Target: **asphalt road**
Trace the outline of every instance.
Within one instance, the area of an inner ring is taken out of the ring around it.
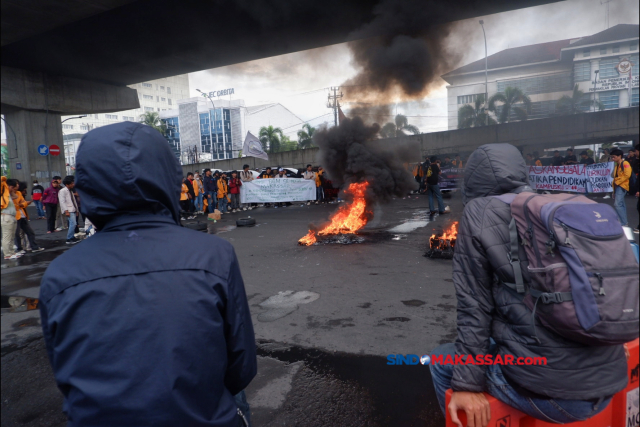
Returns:
[[[457,197],[445,200],[453,213],[429,220],[426,197],[411,196],[374,209],[374,220],[361,232],[364,242],[350,245],[328,244],[307,247],[297,246],[297,240],[306,234],[310,224],[318,224],[327,219],[338,205],[296,205],[278,209],[263,208],[237,214],[224,215],[222,220],[215,223],[199,218],[202,228],[233,243],[239,259],[251,310],[260,355],[258,375],[247,390],[255,426],[297,425],[302,426],[437,426],[444,424],[434,396],[428,369],[422,366],[386,366],[386,354],[425,354],[438,345],[456,339],[455,294],[451,278],[451,261],[423,258],[430,234],[447,227],[459,217],[463,206]],[[37,311],[10,313],[2,309],[2,426],[64,426],[60,395],[56,388],[44,351]],[[44,234],[44,221],[32,220],[32,225],[46,251],[9,262],[2,261],[2,294],[37,297],[41,277],[50,262],[66,249],[63,233]],[[253,227],[235,227],[235,219],[250,216],[258,223]],[[634,198],[627,201],[631,223],[639,221]]]

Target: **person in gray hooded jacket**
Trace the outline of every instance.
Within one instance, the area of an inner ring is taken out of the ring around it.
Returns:
[[[509,193],[530,192],[526,163],[518,150],[510,144],[488,144],[476,149],[468,160],[462,192],[465,209],[460,223],[453,262],[453,277],[457,298],[457,322],[458,336],[455,344],[445,344],[432,351],[432,355],[470,356],[477,360],[478,355],[514,356],[514,364],[431,364],[430,368],[441,409],[445,413],[445,391],[450,388],[454,391],[448,409],[454,422],[462,427],[457,415],[458,409],[466,412],[469,427],[487,426],[491,417],[485,392],[531,416],[548,422],[567,423],[590,418],[605,408],[613,395],[624,388],[627,383],[625,352],[622,345],[592,347],[566,340],[545,327],[536,319],[537,340],[534,336],[531,311],[522,303],[522,297],[499,282],[511,283],[515,280],[509,260],[510,247],[509,226],[511,218],[510,206],[494,197]],[[546,358],[546,364],[530,365],[516,365],[519,357]],[[524,278],[528,284],[527,261],[521,261]],[[520,260],[527,260],[524,251],[520,246]]]

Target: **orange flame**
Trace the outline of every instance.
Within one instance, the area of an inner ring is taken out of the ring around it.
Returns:
[[[442,235],[443,236],[436,236],[436,234],[432,234],[431,239],[437,238],[441,240],[452,240],[457,238],[458,230],[457,231],[458,226],[458,222],[456,220],[447,231],[446,229]]]
[[[366,209],[366,204],[364,196],[368,183],[365,182],[361,183],[351,183],[345,193],[353,195],[353,200],[350,204],[341,206],[335,214],[333,215],[329,224],[317,232],[318,236],[341,234],[352,234],[356,232],[366,225],[368,219],[364,216]],[[311,245],[316,242],[316,232],[309,230],[309,233],[297,242],[301,245]]]

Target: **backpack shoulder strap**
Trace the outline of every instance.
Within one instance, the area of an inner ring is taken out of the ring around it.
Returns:
[[[507,287],[514,290],[519,294],[524,294],[525,290],[524,281],[521,268],[519,254],[519,246],[518,235],[515,218],[512,217],[509,226],[510,247],[509,258],[510,263],[513,268],[515,283],[511,283],[501,282]],[[509,193],[497,196],[490,196],[503,202],[508,205],[512,205],[511,204],[517,195],[512,193]]]

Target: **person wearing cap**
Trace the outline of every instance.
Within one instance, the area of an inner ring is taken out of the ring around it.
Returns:
[[[632,169],[630,165],[623,157],[623,151],[619,149],[615,149],[611,151],[611,158],[615,165],[613,177],[614,197],[615,197],[614,206],[615,209],[618,214],[620,222],[622,226],[628,226],[627,213],[625,199],[625,197],[629,189],[630,178],[632,173]]]
[[[589,156],[588,152],[585,150],[583,150],[580,154],[581,157],[580,164],[589,165],[594,164],[594,160],[593,158]]]

